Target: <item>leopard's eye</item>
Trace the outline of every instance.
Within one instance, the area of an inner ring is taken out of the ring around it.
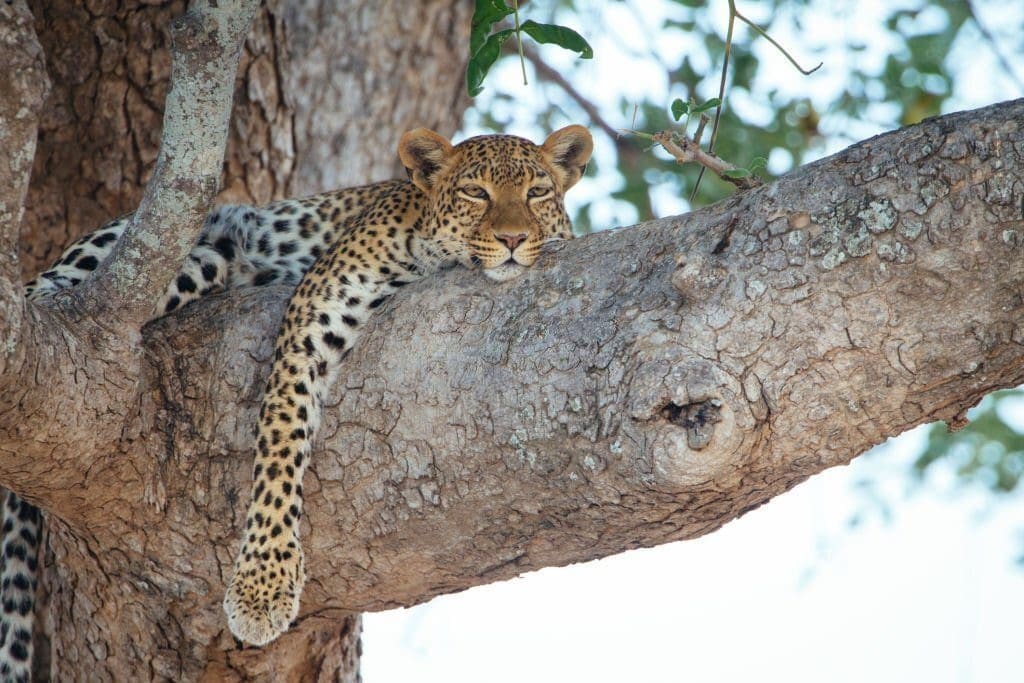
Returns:
[[[551,188],[546,186],[536,186],[529,189],[526,195],[531,198],[536,198],[546,196],[551,193]]]
[[[490,199],[488,192],[483,188],[477,185],[469,184],[460,187],[459,190],[465,195],[473,199],[488,200]]]

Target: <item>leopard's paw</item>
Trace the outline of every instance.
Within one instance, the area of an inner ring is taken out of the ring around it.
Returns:
[[[273,640],[286,631],[298,613],[300,596],[305,579],[301,549],[294,549],[283,558],[281,553],[272,550],[248,561],[241,557],[236,564],[235,573],[229,585],[223,602],[223,606],[231,632],[239,639],[250,644],[261,646]]]

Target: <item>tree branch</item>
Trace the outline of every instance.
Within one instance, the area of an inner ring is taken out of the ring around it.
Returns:
[[[228,132],[228,123],[240,49],[258,4],[257,0],[237,0],[225,2],[198,3],[170,25],[172,65],[171,80],[166,102],[160,153],[150,182],[124,236],[113,253],[81,290],[82,299],[91,316],[121,320],[133,329],[145,322],[193,245],[217,190]]]
[[[346,612],[409,604],[541,567],[566,564],[707,533],[827,467],[843,463],[890,436],[933,419],[956,421],[985,393],[1024,382],[1024,216],[1023,100],[936,119],[871,140],[699,212],[568,242],[519,280],[498,286],[462,269],[409,287],[369,327],[344,366],[306,477],[303,534],[309,575],[299,628],[269,647],[294,648],[310,625]],[[0,479],[31,491],[52,513],[53,547],[84,556],[57,567],[96,567],[91,604],[116,604],[143,613],[158,605],[175,629],[172,649],[195,666],[205,652],[231,649],[220,606],[251,479],[252,431],[287,290],[267,287],[211,297],[144,328],[145,360],[128,389],[119,389],[116,373],[73,426],[52,408],[11,423],[0,409]],[[128,416],[115,435],[94,436],[111,414]],[[121,370],[90,367],[83,377]]]
[[[1024,350],[1021,198],[1024,194],[1024,100],[949,116],[873,139],[706,210],[570,242],[520,280],[498,287],[463,269],[414,286],[372,324],[345,364],[305,485],[308,512],[303,525],[309,575],[303,614],[325,615],[409,604],[545,566],[560,565],[707,533],[825,468],[842,464],[890,436],[930,420],[958,421],[984,393],[1024,382]],[[283,289],[257,289],[212,298],[147,326],[143,388],[115,453],[94,452],[87,469],[59,468],[76,497],[36,490],[97,547],[118,549],[99,558],[109,576],[130,570],[175,599],[166,608],[197,639],[226,638],[219,606],[251,476],[251,433],[285,296]],[[24,438],[0,459],[0,475],[54,482],[52,462],[38,455],[61,447]],[[160,537],[160,548],[146,548],[144,540]]]
[[[692,163],[698,164],[704,169],[710,170],[725,182],[731,183],[739,189],[751,189],[762,184],[761,179],[754,174],[732,177],[727,174],[731,171],[735,171],[739,168],[711,153],[704,151],[700,144],[700,133],[707,118],[702,118],[696,135],[692,139],[680,133],[675,133],[669,130],[661,131],[648,137],[663,147],[679,164]]]
[[[89,453],[117,450],[122,424],[110,418],[136,396],[141,350],[137,331],[186,256],[202,223],[219,174],[238,51],[257,2],[246,2],[198,4],[172,26],[175,57],[160,159],[131,227],[112,255],[83,286],[64,291],[42,305],[25,307],[16,267],[14,284],[3,278],[11,295],[3,298],[6,343],[0,371],[0,431],[12,439],[0,439],[0,453],[8,457],[13,476],[0,475],[0,482],[31,500],[51,502],[52,495],[69,497],[64,507],[89,506],[89,501],[74,496],[74,479],[94,470]],[[12,102],[24,101],[27,111],[41,101],[45,74],[28,68],[23,79],[13,79]],[[46,467],[27,466],[17,445],[23,437],[38,444],[63,442],[63,451],[46,455]],[[28,66],[42,57],[32,32],[20,62]],[[34,119],[25,119],[32,124],[21,134],[35,136]],[[81,414],[82,395],[90,399],[86,415]],[[19,163],[31,167],[30,154]],[[31,14],[19,20],[32,26]],[[5,236],[9,235],[9,223],[4,221]]]
[[[24,203],[33,162],[38,126],[38,114],[48,93],[50,84],[45,68],[43,52],[34,29],[33,18],[24,1],[0,4],[0,64],[4,64],[5,76],[0,81],[0,332],[0,373],[4,372],[11,356],[18,346],[24,302],[21,285],[18,252],[18,242]]]
[[[306,483],[308,518],[303,529],[309,572],[304,608],[383,609],[546,566],[566,564],[707,533],[827,467],[843,464],[890,436],[935,419],[957,423],[984,394],[1024,382],[1024,215],[1023,101],[952,115],[870,140],[704,211],[570,242],[527,277],[506,286],[492,287],[478,274],[460,271],[416,288],[368,331],[348,360]],[[214,480],[243,499],[250,475],[247,456],[234,476]],[[223,444],[224,432],[206,433]]]

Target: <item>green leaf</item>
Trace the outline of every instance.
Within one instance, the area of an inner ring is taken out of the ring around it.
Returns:
[[[695,106],[692,110],[693,113],[701,113],[717,107],[720,105],[721,101],[719,98],[713,98],[701,104]]]
[[[471,58],[482,48],[493,25],[512,13],[513,9],[507,6],[503,0],[477,0],[471,24],[470,49],[469,53]]]
[[[738,168],[734,169],[728,170],[722,172],[720,176],[727,178],[732,178],[737,179],[742,178],[746,178],[752,176],[751,171],[745,168]]]
[[[675,121],[679,121],[681,117],[685,116],[689,110],[689,104],[681,99],[677,98],[671,103],[671,112]]]
[[[767,158],[759,156],[751,160],[750,164],[748,165],[748,169],[753,173],[765,169],[767,165]]]
[[[584,59],[593,59],[593,51],[591,47],[583,37],[572,29],[563,26],[551,24],[541,24],[530,20],[521,23],[521,30],[526,33],[539,43],[546,44],[555,44],[566,49],[579,53],[580,57]]]
[[[483,89],[482,84],[489,70],[499,56],[502,44],[506,41],[516,32],[512,29],[505,29],[487,37],[480,49],[471,57],[467,66],[466,76],[467,80],[467,90],[470,97],[476,97]]]

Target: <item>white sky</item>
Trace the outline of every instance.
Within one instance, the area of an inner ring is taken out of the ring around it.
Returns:
[[[1019,683],[1024,680],[1024,569],[1013,562],[1024,550],[1024,505],[996,502],[984,492],[950,493],[951,471],[938,472],[922,490],[907,495],[909,465],[920,446],[919,434],[910,433],[847,467],[827,471],[709,536],[566,568],[542,570],[514,580],[439,598],[416,608],[365,616],[363,678],[366,683],[417,682],[717,682]],[[622,93],[668,101],[684,93],[666,93],[663,68],[642,58],[648,40],[671,3],[644,0],[642,14],[624,3],[596,2],[581,27],[599,57],[584,68],[575,85],[600,105],[613,126],[629,124],[611,103]],[[822,0],[803,13],[803,33],[778,28],[773,35],[787,46],[827,47],[839,35],[855,34],[872,47],[862,59],[882,59],[888,46],[876,30],[886,4]],[[954,47],[957,87],[951,109],[962,109],[1022,96],[978,39]],[[778,80],[763,87],[797,88],[825,101],[852,59],[835,49],[817,57],[827,63],[814,79],[800,79],[778,55],[762,44],[756,54]],[[518,60],[507,59],[497,65],[486,87],[517,93],[511,132],[543,138],[530,122],[550,89],[519,88]],[[1024,3],[975,2],[984,21],[998,35],[1004,26],[1020,26]],[[867,120],[841,130],[824,151],[829,153],[885,129]],[[893,518],[886,522],[866,500],[856,482],[872,480],[890,506]],[[582,182],[574,200],[606,196],[618,182],[610,175]],[[608,227],[631,222],[628,208],[611,203],[597,211]],[[1024,79],[1020,35],[1003,44]],[[677,197],[658,195],[658,208],[665,214],[683,210]],[[674,55],[688,46],[679,40],[652,45],[661,54]],[[754,121],[758,116],[756,103],[736,103]],[[758,20],[757,4],[740,0],[740,8]],[[600,26],[615,27],[616,41],[600,33]],[[1015,419],[1024,430],[1024,406]],[[849,520],[866,514],[855,530]]]

